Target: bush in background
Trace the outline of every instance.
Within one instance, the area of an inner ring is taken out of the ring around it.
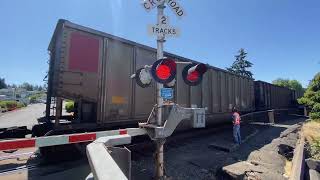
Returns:
[[[320,119],[320,73],[317,73],[310,83],[303,97],[299,99],[298,100],[299,103],[304,105],[311,109],[310,116],[311,119]]]
[[[37,99],[37,97],[36,96],[32,96],[28,99],[30,99],[30,103],[36,103]]]
[[[9,110],[13,110],[17,108],[21,108],[26,106],[25,104],[15,101],[0,101],[0,105],[1,109]]]
[[[74,102],[69,100],[68,100],[66,104],[65,103],[65,108],[68,113],[74,112]]]
[[[29,96],[30,103],[37,103],[41,100],[40,99],[44,97],[46,95],[43,93],[39,93]]]

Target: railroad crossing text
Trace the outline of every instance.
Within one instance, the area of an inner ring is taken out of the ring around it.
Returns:
[[[148,28],[148,32],[150,35],[154,35],[165,36],[165,37],[170,36],[168,37],[173,36],[179,36],[180,34],[180,30],[177,28],[172,27],[168,26],[151,25],[149,25]]]

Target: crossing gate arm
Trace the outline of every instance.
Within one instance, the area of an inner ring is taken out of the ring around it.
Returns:
[[[119,135],[123,135],[127,134],[131,136],[131,137],[135,136],[144,135],[146,134],[146,130],[139,128],[129,128],[125,129],[114,130],[104,131],[92,132],[84,133],[68,134],[62,135],[50,136],[46,136],[34,138],[28,138],[18,139],[6,140],[0,141],[0,151],[18,149],[29,148],[36,147],[36,148],[53,146],[57,145],[74,144],[84,142],[89,142],[94,141],[99,138],[102,137],[106,137]]]
[[[131,142],[131,136],[127,134],[125,135],[119,135],[106,137],[102,137],[91,143],[87,147],[87,156],[91,168],[92,174],[87,177],[92,177],[96,180],[121,180],[130,179],[131,173],[131,151],[125,148],[113,147],[111,146],[130,144]]]

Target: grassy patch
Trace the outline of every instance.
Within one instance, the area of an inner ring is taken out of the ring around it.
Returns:
[[[309,121],[303,125],[302,130],[305,137],[309,143],[311,143],[317,139],[320,138],[320,121],[314,120],[310,120],[312,121]]]
[[[310,153],[311,157],[315,159],[320,160],[320,138],[318,139],[317,139],[311,144],[310,145]]]
[[[286,160],[284,170],[285,168],[285,172],[284,176],[288,178],[289,176],[290,178],[292,166],[292,161]]]
[[[308,145],[308,150],[311,157],[315,159],[320,160],[320,121],[318,120],[313,120],[304,124],[302,128],[302,131],[306,139],[309,146]]]

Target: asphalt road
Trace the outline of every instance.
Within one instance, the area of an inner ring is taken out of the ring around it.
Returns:
[[[45,111],[45,104],[41,103],[37,104],[33,104],[29,105],[26,107],[21,109],[0,114],[0,128],[4,128],[16,126],[26,126],[29,128],[30,128],[35,124],[37,124],[37,118],[44,116],[43,112]]]

